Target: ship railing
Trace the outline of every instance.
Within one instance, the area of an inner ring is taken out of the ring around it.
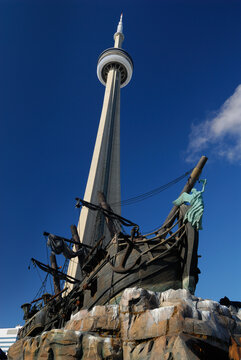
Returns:
[[[162,231],[161,230],[165,229],[174,221],[177,216],[178,218],[179,212],[179,208],[177,208],[175,212],[171,218],[169,219],[167,223],[165,221],[165,223],[161,225],[161,227],[152,232],[145,234],[142,236],[146,237],[150,236],[154,234],[157,234]]]

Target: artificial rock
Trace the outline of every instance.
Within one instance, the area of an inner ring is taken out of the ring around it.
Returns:
[[[119,305],[96,306],[90,311],[82,310],[71,317],[64,329],[52,330],[35,337],[20,340],[11,346],[8,354],[9,360],[53,360],[68,359],[97,360],[101,359],[148,360],[189,360],[218,358],[220,360],[232,359],[233,360],[241,360],[241,312],[233,306],[229,308],[214,301],[197,298],[184,289],[175,290],[171,289],[161,293],[157,293],[136,287],[124,290]]]

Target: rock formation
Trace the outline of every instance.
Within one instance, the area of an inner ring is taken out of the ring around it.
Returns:
[[[131,288],[125,290],[118,305],[95,306],[91,311],[81,310],[72,317],[63,329],[55,329],[35,337],[20,340],[11,346],[8,355],[9,360],[55,360],[65,359],[70,360],[74,359],[93,360],[105,359],[144,360],[178,360],[215,359],[224,360],[228,359],[241,360],[241,311],[231,305],[229,308],[214,301],[201,299],[192,295],[184,289],[170,290],[160,293],[156,293],[139,288]]]

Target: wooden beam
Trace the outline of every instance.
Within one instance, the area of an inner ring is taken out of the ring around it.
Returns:
[[[113,211],[109,205],[106,201],[105,197],[103,193],[104,192],[98,191],[98,200],[101,207],[106,210],[113,212]],[[113,220],[109,217],[106,216],[105,219],[108,229],[110,233],[112,239],[114,237],[117,231],[116,230]]]
[[[60,281],[58,276],[56,275],[53,276],[54,292],[56,296],[61,291],[60,286]],[[50,256],[50,260],[51,266],[53,269],[58,270],[57,262],[55,254],[52,252]]]

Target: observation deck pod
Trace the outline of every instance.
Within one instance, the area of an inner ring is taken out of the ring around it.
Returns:
[[[98,59],[97,70],[97,76],[100,82],[104,85],[106,85],[108,72],[113,68],[118,69],[121,75],[120,88],[125,87],[130,81],[132,76],[133,70],[133,61],[129,54],[125,50],[118,48],[109,48],[102,52]]]

